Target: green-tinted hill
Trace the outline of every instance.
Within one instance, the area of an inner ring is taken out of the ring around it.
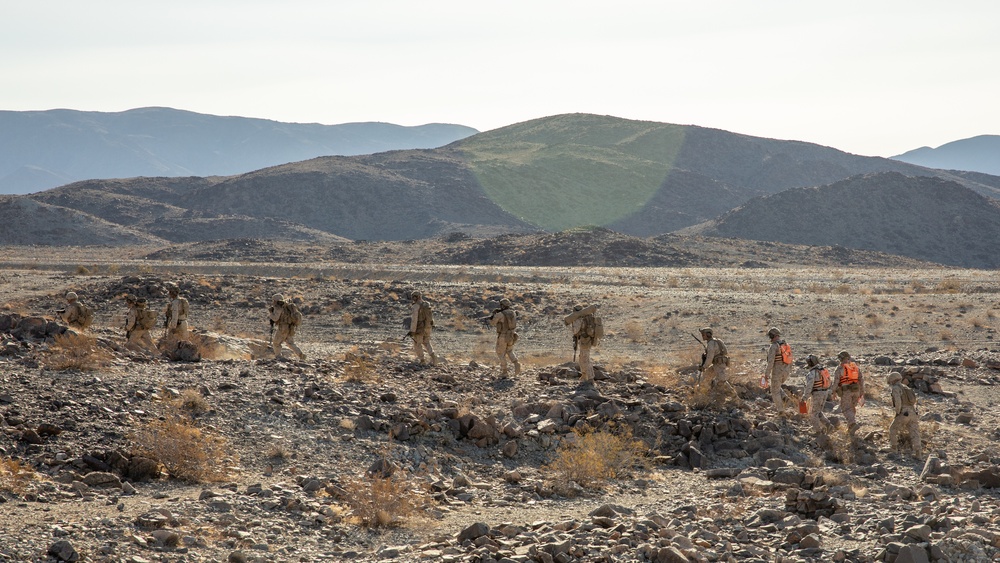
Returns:
[[[791,189],[781,193],[755,199],[713,221],[682,231],[682,233],[818,246],[833,245],[878,251],[954,266],[989,268],[1000,268],[1000,204],[953,182],[935,178],[910,178],[898,173],[881,173],[856,177],[823,187]]]

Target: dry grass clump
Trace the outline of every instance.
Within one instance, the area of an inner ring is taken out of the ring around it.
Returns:
[[[369,355],[355,348],[345,353],[345,358],[344,377],[346,381],[354,383],[368,383],[377,380],[377,374],[374,368],[374,362]]]
[[[225,481],[228,477],[227,462],[231,457],[229,445],[224,438],[199,428],[174,409],[164,420],[154,420],[140,427],[132,437],[137,454],[153,459],[162,465],[172,477],[192,483]]]
[[[625,335],[631,342],[640,343],[646,341],[645,331],[645,327],[642,322],[634,319],[633,320],[627,321],[624,326],[624,331]]]
[[[20,493],[25,490],[27,483],[36,479],[37,475],[31,467],[23,464],[20,461],[9,458],[0,458],[0,492]]]
[[[555,475],[556,480],[567,482],[571,481],[583,487],[598,488],[606,481],[628,473],[643,460],[646,449],[641,441],[633,439],[630,431],[626,430],[620,435],[602,431],[590,432],[574,430],[576,439],[564,442],[557,452],[555,458],[545,467]]]
[[[210,409],[210,405],[204,396],[197,389],[186,389],[181,392],[179,397],[175,401],[178,408],[193,415],[207,413]]]
[[[351,509],[350,518],[360,525],[367,527],[391,527],[399,525],[408,518],[421,511],[425,503],[426,492],[398,473],[386,478],[363,476],[348,481],[340,494],[342,501]]]
[[[46,368],[59,371],[76,369],[74,370],[88,371],[95,370],[107,365],[111,359],[111,355],[107,350],[100,346],[94,337],[73,332],[68,332],[54,337],[54,343],[51,349],[51,354],[45,361]]]

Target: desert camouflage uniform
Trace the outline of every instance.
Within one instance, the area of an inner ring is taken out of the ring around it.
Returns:
[[[433,350],[431,343],[431,337],[432,327],[430,323],[419,320],[421,304],[424,302],[422,296],[418,291],[411,294],[412,303],[411,310],[411,317],[409,335],[413,340],[413,352],[416,358],[419,363],[424,363],[425,359],[425,350],[430,359],[430,365],[436,365],[437,361],[437,357]]]
[[[888,439],[890,448],[894,451],[898,451],[898,434],[901,429],[909,433],[914,458],[921,455],[922,445],[919,426],[919,418],[916,408],[916,403],[908,404],[901,382],[902,378],[898,373],[890,374],[889,379],[892,403],[895,414],[894,418],[889,427]]]
[[[283,295],[279,294],[275,294],[272,298],[272,305],[268,308],[270,321],[274,324],[275,328],[271,343],[274,354],[276,358],[282,357],[281,346],[284,343],[304,361],[305,355],[294,342],[296,327],[291,321],[286,309]]]
[[[859,425],[856,421],[856,409],[864,394],[864,378],[863,373],[858,367],[858,382],[854,384],[848,384],[841,379],[845,377],[845,367],[851,364],[858,365],[851,360],[850,355],[845,351],[837,355],[841,362],[836,370],[831,383],[831,393],[840,393],[841,403],[841,411],[848,425],[848,430],[851,434],[855,433]]]
[[[64,311],[60,312],[60,316],[65,323],[71,327],[80,330],[84,329],[84,318],[82,307],[75,292],[70,292],[66,294],[67,305]]]
[[[786,382],[792,371],[792,364],[785,364],[782,360],[779,343],[783,342],[779,332],[771,339],[771,343],[767,353],[765,375],[769,379],[770,392],[774,406],[780,413],[784,408],[784,393],[781,386]]]
[[[817,388],[817,383],[822,381],[821,371],[824,369],[822,365],[817,364],[810,367],[806,375],[802,396],[802,401],[806,402],[808,406],[808,419],[815,432],[823,433],[832,425],[823,412],[824,407],[826,403],[830,388]]]
[[[172,339],[185,340],[188,338],[188,326],[187,317],[189,309],[189,304],[187,298],[179,296],[179,289],[174,285],[170,285],[168,289],[170,300],[165,311],[165,316],[167,324],[167,336]]]
[[[133,350],[155,351],[156,347],[148,330],[139,326],[138,321],[146,307],[146,300],[128,299],[129,309],[126,318],[125,328],[127,337],[126,348]]]
[[[501,369],[501,375],[506,376],[508,373],[508,366],[507,359],[509,357],[514,366],[514,371],[515,375],[520,373],[520,364],[513,350],[516,340],[515,332],[513,328],[513,323],[507,321],[504,316],[509,315],[516,318],[516,313],[511,307],[510,301],[502,298],[500,310],[491,315],[489,323],[497,329],[496,352],[499,358]]]
[[[726,356],[723,352],[723,346],[721,342],[713,337],[711,332],[702,331],[702,337],[706,340],[705,345],[706,349],[705,358],[699,367],[701,373],[701,377],[699,385],[702,389],[707,389],[723,383],[727,382],[726,363]]]
[[[593,340],[590,336],[584,335],[577,336],[585,326],[586,321],[584,317],[580,317],[570,324],[570,329],[573,334],[576,341],[577,349],[577,360],[580,370],[582,382],[592,382],[594,379],[594,372],[591,357],[591,350],[593,346]],[[576,306],[576,310],[582,310],[582,306]]]

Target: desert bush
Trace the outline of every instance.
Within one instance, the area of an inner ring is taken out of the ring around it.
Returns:
[[[74,270],[75,275],[89,275],[92,273],[90,268],[86,266],[82,265],[77,265]]]
[[[174,408],[170,412],[162,419],[153,420],[141,426],[132,437],[135,447],[135,453],[151,459],[161,464],[172,477],[193,483],[222,481],[228,479],[227,462],[232,457],[225,439],[196,426]]]
[[[367,383],[377,380],[377,374],[374,368],[374,363],[370,355],[360,351],[356,347],[345,353],[344,377],[346,381],[356,383]]]
[[[37,475],[33,469],[17,460],[9,458],[0,458],[0,492],[19,493],[25,490],[26,485],[37,478]]]
[[[635,466],[643,461],[646,448],[641,441],[633,439],[630,431],[626,430],[621,435],[603,431],[589,432],[574,430],[575,439],[565,441],[546,468],[554,473],[556,479],[566,482],[572,481],[583,487],[598,488],[606,481],[631,472]]]
[[[626,322],[624,326],[624,331],[627,338],[631,341],[637,343],[645,342],[645,328],[642,322],[634,319]]]
[[[371,477],[366,476],[355,478],[347,482],[340,493],[341,499],[351,510],[350,517],[364,527],[390,527],[400,525],[404,520],[420,511],[425,503],[426,492],[398,473],[388,478]]]
[[[111,359],[111,354],[99,344],[94,337],[73,332],[67,332],[54,337],[54,343],[51,348],[49,357],[45,361],[46,368],[58,371],[70,370],[74,369],[84,371],[96,370],[108,364]]]
[[[197,389],[184,389],[176,400],[176,405],[180,410],[185,411],[191,414],[202,414],[210,410],[210,405],[203,395]]]

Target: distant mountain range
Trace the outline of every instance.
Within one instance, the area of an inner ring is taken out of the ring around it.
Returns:
[[[152,107],[112,113],[65,110],[31,111],[0,111],[0,193],[28,193],[87,179],[147,176],[225,176],[247,172],[275,165],[329,155],[356,155],[400,149],[435,148],[476,133],[475,129],[459,125],[435,124],[407,127],[385,123],[352,123],[336,125],[284,123],[261,119],[207,115],[167,108]]]
[[[392,151],[358,156],[320,157],[227,177],[140,178],[84,181],[28,196],[0,197],[0,223],[19,225],[0,232],[0,244],[131,244],[140,239],[172,243],[245,237],[292,241],[377,240],[423,239],[456,233],[479,237],[510,233],[555,232],[581,226],[598,226],[636,237],[653,237],[696,226],[699,233],[808,244],[805,233],[827,233],[817,244],[875,250],[946,264],[993,268],[997,262],[985,248],[1000,245],[995,200],[1000,198],[1000,177],[977,173],[935,170],[883,158],[857,156],[814,144],[753,137],[712,129],[573,113],[543,118],[474,135],[436,149]],[[68,233],[48,226],[59,209],[72,211],[69,221],[83,226]],[[831,230],[829,220],[853,227]],[[968,226],[974,227],[978,240],[970,244]]]
[[[937,148],[923,147],[892,157],[892,159],[931,168],[976,172],[994,175],[1000,175],[1000,135],[983,135],[947,143]]]

